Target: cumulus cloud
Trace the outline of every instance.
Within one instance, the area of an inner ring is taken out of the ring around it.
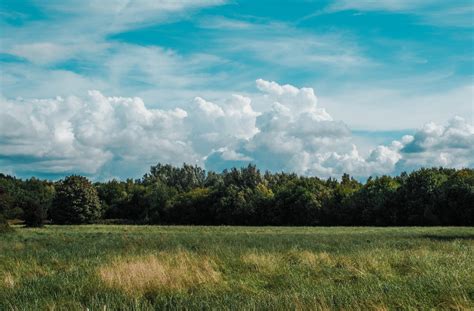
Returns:
[[[297,173],[324,177],[337,176],[345,172],[361,178],[376,174],[389,174],[422,166],[442,165],[449,167],[472,167],[474,163],[474,126],[462,118],[456,117],[449,121],[447,125],[427,124],[412,136],[407,135],[387,145],[377,146],[366,155],[360,153],[346,124],[341,121],[334,120],[324,108],[319,107],[318,100],[312,88],[301,88],[258,79],[255,84],[264,95],[251,97],[236,95],[221,101],[211,102],[199,97],[195,98],[192,107],[185,110],[178,108],[166,110],[148,108],[141,98],[108,97],[97,91],[91,91],[84,98],[74,97],[29,100],[19,99],[13,100],[2,98],[0,102],[0,169],[5,172],[55,174],[79,173],[88,174],[101,178],[113,176],[137,176],[146,171],[149,166],[158,162],[177,164],[185,162],[198,164],[214,170],[254,163],[263,169],[293,171]],[[262,107],[267,105],[267,109],[256,111],[255,106]]]
[[[459,117],[454,117],[445,126],[436,124],[432,122],[428,123],[413,136],[409,137],[401,150],[402,158],[397,164],[400,169],[409,168],[415,168],[424,165],[442,166],[459,168],[462,167],[474,167],[474,126],[463,118]]]
[[[256,126],[256,119],[259,113],[253,110],[250,98],[239,95],[234,95],[230,98],[219,105],[205,100],[197,96],[194,101],[195,106],[190,113],[188,128],[196,150],[205,156],[212,150],[228,150],[228,146],[231,146],[243,140],[247,140],[254,136],[259,130]],[[226,151],[227,154],[232,151]]]
[[[227,154],[231,148],[240,155],[250,159],[260,167],[272,170],[296,171],[301,174],[308,174],[322,176],[338,176],[345,171],[361,178],[376,174],[389,174],[403,170],[410,170],[421,166],[442,165],[450,167],[473,166],[473,158],[474,135],[471,125],[460,117],[453,118],[447,126],[440,126],[433,123],[428,124],[413,136],[405,136],[387,145],[376,146],[367,156],[361,155],[351,136],[349,128],[342,121],[336,121],[322,108],[318,107],[318,100],[312,88],[297,88],[291,85],[284,85],[259,79],[256,87],[264,93],[263,100],[273,103],[271,109],[264,112],[256,118],[257,134],[237,144],[228,145],[225,150],[219,149],[207,157],[206,164],[210,168],[220,169],[234,165],[241,165],[249,159],[228,158]],[[254,103],[259,106],[263,104]]]
[[[106,97],[97,91],[91,91],[86,98],[73,97],[38,100],[1,100],[0,105],[0,145],[0,157],[4,159],[4,166],[11,166],[16,171],[23,171],[45,173],[67,173],[102,174],[101,169],[106,165],[112,170],[121,170],[120,165],[128,166],[121,169],[126,170],[130,167],[142,170],[146,166],[159,161],[178,164],[182,161],[193,163],[198,159],[192,150],[190,142],[186,141],[187,136],[182,125],[187,116],[187,112],[178,108],[171,110],[147,109],[140,98]],[[28,161],[17,161],[26,157]],[[5,159],[11,160],[5,164]]]

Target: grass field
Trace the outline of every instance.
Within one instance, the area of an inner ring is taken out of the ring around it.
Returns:
[[[88,226],[50,226],[40,229],[15,228],[15,232],[0,235],[0,310],[106,310],[195,309],[263,309],[267,310],[322,309],[382,310],[389,309],[445,309],[474,310],[474,228],[324,228],[240,227],[181,227],[92,225]]]

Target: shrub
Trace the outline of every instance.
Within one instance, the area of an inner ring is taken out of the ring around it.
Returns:
[[[22,204],[23,214],[23,218],[27,227],[42,227],[47,216],[47,211],[40,203],[33,199],[26,199]]]
[[[4,215],[0,213],[0,233],[8,232],[12,230],[10,226],[8,224],[7,220],[4,216]]]

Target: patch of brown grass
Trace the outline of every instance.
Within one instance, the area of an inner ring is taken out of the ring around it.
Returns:
[[[377,276],[381,278],[388,278],[393,276],[392,268],[386,255],[382,254],[376,251],[374,252],[370,252],[362,253],[354,257],[342,256],[338,256],[336,267],[341,268],[350,273],[353,277],[361,278],[373,276]]]
[[[98,273],[100,277],[109,287],[118,288],[129,294],[143,294],[162,290],[169,291],[181,291],[196,287],[213,285],[222,282],[221,274],[216,269],[216,265],[214,261],[207,257],[194,254],[184,251],[170,252],[161,252],[155,255],[148,255],[140,257],[124,258],[117,258],[109,264],[103,266],[98,269]]]
[[[313,267],[313,268],[319,266],[332,266],[334,263],[332,258],[329,254],[325,252],[321,252],[317,253],[304,250],[306,251],[299,251],[294,254],[298,260],[298,262],[306,266]]]
[[[14,288],[16,283],[15,279],[11,273],[7,272],[4,274],[3,281],[3,285],[8,288]]]
[[[259,272],[266,273],[272,273],[276,271],[281,265],[281,257],[276,254],[267,253],[263,254],[253,253],[249,253],[242,256],[241,259],[245,264],[250,266]]]
[[[285,253],[277,253],[273,252],[267,253],[260,253],[257,251],[247,253],[241,256],[241,261],[247,266],[257,272],[265,274],[274,274],[283,269],[291,269],[293,263],[301,268],[318,271],[326,267],[331,267],[335,265],[334,257],[325,252],[313,252],[305,250],[292,250]]]
[[[10,261],[6,262],[4,267],[2,267],[3,272],[0,269],[0,288],[14,288],[16,287],[25,280],[33,280],[42,278],[46,276],[50,275],[51,271],[38,263],[36,260],[24,261],[17,260],[15,261]]]

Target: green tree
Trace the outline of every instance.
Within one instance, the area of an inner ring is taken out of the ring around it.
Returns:
[[[19,205],[23,211],[23,220],[25,221],[25,225],[31,227],[42,227],[48,212],[51,206],[55,191],[53,184],[47,181],[43,181],[36,178],[32,178],[25,181],[23,185],[24,192],[24,196],[19,203]]]
[[[127,183],[118,181],[114,179],[115,180],[108,181],[104,183],[96,183],[95,186],[97,190],[101,203],[104,213],[104,218],[109,219],[125,218],[122,213],[122,208],[124,204],[128,198],[127,187]],[[132,182],[130,180],[126,182]]]
[[[23,211],[19,205],[25,195],[25,191],[22,189],[23,183],[20,179],[6,175],[0,174],[0,211],[6,219],[14,219],[21,218],[23,214]]]
[[[143,179],[143,184],[148,185],[157,182],[161,182],[167,186],[175,188],[178,192],[185,192],[198,187],[202,187],[204,185],[206,177],[206,173],[201,167],[184,164],[182,167],[174,167],[168,164],[164,165],[158,164],[150,168],[150,173],[146,174]]]
[[[439,201],[443,184],[448,180],[448,177],[455,171],[441,168],[422,168],[409,174],[398,189],[396,197],[396,201],[398,205],[395,216],[396,220],[396,225],[439,225],[441,220],[436,213],[436,202]]]
[[[95,188],[88,179],[82,176],[72,175],[57,183],[55,196],[50,213],[51,218],[55,223],[62,224],[73,224],[90,223],[100,218],[102,214],[102,210],[97,192]]]
[[[47,216],[47,210],[37,199],[31,198],[26,198],[21,202],[21,206],[23,210],[23,217],[26,227],[42,227]]]
[[[315,225],[320,224],[322,210],[321,209],[322,205],[316,193],[311,191],[308,186],[308,185],[300,181],[298,182],[291,182],[283,186],[275,195],[275,206],[276,210],[275,212],[276,216],[274,220],[276,225]]]
[[[474,226],[474,170],[470,169],[462,169],[451,175],[441,188],[439,198],[436,203],[435,213],[438,215],[443,225],[457,225]]]
[[[172,204],[166,209],[166,220],[172,224],[213,224],[214,220],[211,211],[211,193],[209,188],[195,188],[188,192],[177,194],[173,200]]]
[[[380,226],[393,225],[394,221],[395,205],[394,198],[397,190],[400,185],[396,180],[389,176],[381,176],[374,179],[369,178],[363,187],[356,193],[352,196],[352,200],[357,206],[357,210],[361,218],[360,222],[364,225],[376,225]]]

